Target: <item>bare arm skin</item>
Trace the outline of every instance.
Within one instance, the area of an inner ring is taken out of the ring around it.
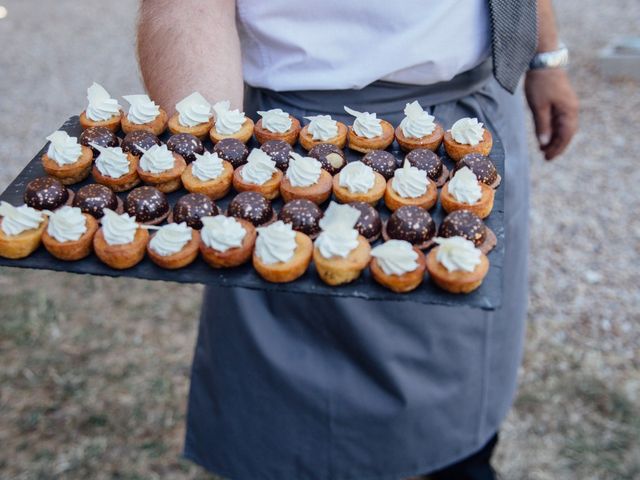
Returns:
[[[235,0],[141,0],[138,30],[138,55],[140,68],[145,86],[150,95],[170,114],[174,112],[176,102],[197,90],[211,102],[229,99],[233,107],[242,108],[243,85],[240,44],[236,27],[235,10]]]
[[[548,161],[563,153],[578,129],[579,102],[565,69],[541,69],[528,72],[525,78],[525,89],[526,97],[534,119],[536,131],[541,149]],[[539,29],[538,52],[552,51],[558,48],[558,37],[554,13],[552,6],[552,0],[538,0],[538,11]]]

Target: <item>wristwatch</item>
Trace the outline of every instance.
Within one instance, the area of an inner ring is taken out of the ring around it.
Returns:
[[[552,51],[537,53],[532,59],[529,65],[530,70],[553,68],[559,68],[567,66],[569,62],[569,52],[567,47],[561,43],[558,49]]]

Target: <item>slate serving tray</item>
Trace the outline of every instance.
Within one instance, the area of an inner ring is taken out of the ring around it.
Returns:
[[[504,232],[503,223],[504,201],[504,182],[496,192],[493,213],[484,221],[496,234],[499,243],[489,255],[491,266],[488,274],[480,288],[471,294],[463,295],[450,294],[439,289],[426,278],[422,285],[415,291],[404,294],[396,294],[374,283],[367,269],[357,281],[340,287],[330,287],[321,282],[312,264],[303,277],[289,284],[274,284],[263,281],[249,264],[234,269],[214,270],[198,258],[192,265],[180,270],[170,271],[159,268],[147,258],[133,268],[123,271],[114,270],[103,264],[93,255],[77,262],[63,262],[52,257],[42,246],[30,256],[21,260],[11,260],[0,258],[0,266],[39,269],[116,277],[129,277],[153,280],[206,284],[224,287],[238,287],[271,291],[281,291],[376,300],[411,301],[420,303],[470,307],[491,310],[499,308],[502,302],[502,270],[504,255]],[[23,205],[23,195],[26,184],[36,177],[45,175],[39,158],[47,150],[45,145],[1,195],[0,199],[16,205]],[[504,149],[500,140],[494,132],[494,143],[491,157],[504,179]],[[77,116],[73,116],[60,127],[71,135],[78,137],[82,131]],[[445,215],[439,204],[430,212],[438,226]],[[172,206],[187,191],[182,189],[167,196]],[[395,142],[389,149],[399,160],[404,158],[404,154]],[[362,155],[347,148],[345,152],[349,161],[359,160]],[[216,203],[225,208],[236,193],[232,193]],[[388,218],[389,212],[381,202],[378,208],[383,219]],[[86,181],[70,186],[74,191],[83,185],[92,182],[91,175]],[[447,166],[451,168],[453,163],[440,151]],[[276,200],[274,206],[278,212],[282,205],[281,200]],[[213,148],[208,139],[204,145],[209,151]],[[164,142],[171,135],[167,133],[160,137]],[[250,143],[248,147],[258,147],[257,143]],[[298,145],[295,150],[304,153]],[[127,192],[118,195],[124,199]]]

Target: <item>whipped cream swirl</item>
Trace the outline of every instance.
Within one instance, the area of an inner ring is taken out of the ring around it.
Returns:
[[[217,178],[223,173],[223,162],[217,153],[213,153],[206,151],[202,154],[195,153],[196,160],[192,164],[192,174],[202,182],[209,181]]]
[[[433,239],[438,245],[436,253],[436,260],[446,268],[449,272],[460,271],[473,272],[480,263],[482,254],[480,250],[475,247],[471,241],[459,236],[447,238],[437,237]]]
[[[312,136],[312,140],[327,141],[333,139],[338,135],[338,128],[337,121],[333,119],[330,115],[319,115],[304,117],[311,121],[308,125],[308,131]]]
[[[62,166],[72,164],[76,162],[82,154],[82,147],[77,141],[77,137],[70,137],[66,131],[57,131],[45,138],[50,142],[47,152],[47,156],[59,165]]]
[[[463,167],[455,173],[453,177],[449,182],[447,187],[450,194],[459,202],[472,205],[478,202],[482,196],[482,190],[479,181],[473,172],[467,167]]]
[[[214,127],[217,132],[222,135],[231,135],[237,133],[242,127],[246,119],[244,112],[240,112],[238,109],[232,110],[230,108],[230,101],[226,100],[226,101],[217,102],[213,107],[215,121],[215,125]]]
[[[339,186],[347,188],[352,193],[366,193],[375,185],[375,173],[371,167],[359,161],[355,161],[347,164],[339,173]]]
[[[161,227],[152,238],[149,245],[149,247],[161,256],[168,256],[180,252],[184,247],[192,238],[192,228],[187,226],[185,222],[180,223],[170,223]]]
[[[230,249],[240,247],[247,233],[244,227],[233,217],[227,217],[223,215],[202,217],[203,228],[201,230],[201,239],[206,246],[215,250],[223,253]]]
[[[77,207],[63,206],[51,214],[47,228],[48,234],[56,240],[61,243],[78,240],[87,230],[86,223],[86,218],[82,213],[81,209]]]
[[[242,178],[245,182],[257,185],[262,185],[272,178],[273,174],[278,170],[276,164],[267,153],[260,149],[255,148],[251,151],[247,159],[247,163],[242,167],[241,174]]]
[[[194,92],[176,104],[176,109],[178,113],[178,121],[180,125],[188,127],[193,127],[203,123],[208,123],[212,115],[212,110],[211,105],[199,92]]]
[[[307,187],[317,183],[322,171],[321,164],[319,161],[311,157],[304,157],[294,152],[291,152],[289,166],[285,175],[293,187]]]
[[[16,207],[4,201],[0,201],[0,217],[2,217],[1,228],[4,234],[8,236],[15,236],[29,230],[36,229],[44,219],[44,214],[26,205]]]
[[[467,118],[469,117],[460,119],[453,124],[450,131],[453,138],[457,143],[470,145],[474,146],[483,141],[484,130],[483,123],[480,123],[477,118]]]
[[[288,113],[279,108],[266,111],[256,111],[262,118],[262,126],[271,132],[276,133],[285,133],[292,127],[292,121]]]
[[[378,120],[376,113],[362,112],[357,111],[345,106],[344,110],[348,113],[356,118],[353,124],[353,129],[357,136],[371,139],[382,135],[383,131],[380,118]]]
[[[376,258],[378,264],[385,274],[390,275],[401,275],[415,270],[418,266],[417,260],[419,255],[408,241],[392,239],[372,249],[371,255]]]
[[[123,152],[122,147],[103,147],[91,142],[91,146],[100,152],[98,157],[96,158],[95,165],[101,174],[115,179],[119,178],[128,173],[130,168],[130,164],[127,154]]]
[[[405,160],[402,168],[395,171],[391,184],[394,191],[402,198],[416,198],[422,196],[427,192],[428,186],[427,172],[411,165],[408,160]]]
[[[296,233],[290,224],[287,224],[279,220],[272,224],[265,227],[261,227],[257,228],[258,234],[255,247],[255,252],[262,262],[268,265],[282,262],[286,262],[293,258],[297,246],[296,239]]]
[[[93,121],[103,121],[111,119],[112,117],[120,114],[120,110],[121,108],[116,99],[111,98],[110,94],[100,85],[94,82],[87,90],[87,95],[88,105],[85,113],[88,118]]]
[[[140,168],[146,172],[153,173],[161,173],[172,169],[175,163],[175,159],[172,152],[168,150],[167,145],[164,144],[160,145],[154,145],[145,152],[140,146],[136,146],[144,152],[139,162]]]
[[[155,120],[160,113],[160,107],[145,94],[141,94],[137,95],[130,95],[122,97],[130,104],[130,108],[127,117],[130,122],[134,124],[140,125],[149,123]]]
[[[109,209],[104,209],[104,215],[101,220],[102,229],[105,241],[110,246],[132,243],[138,228],[139,227],[134,218],[125,213],[120,215]]]
[[[410,138],[421,138],[431,134],[436,129],[435,118],[425,111],[423,109],[417,100],[411,103],[407,103],[404,110],[405,118],[400,122],[400,127],[405,137]]]
[[[319,250],[322,256],[326,258],[339,257],[346,258],[358,245],[358,231],[354,228],[360,216],[360,211],[348,205],[331,202],[323,217],[318,223],[322,231],[315,241],[315,245]]]

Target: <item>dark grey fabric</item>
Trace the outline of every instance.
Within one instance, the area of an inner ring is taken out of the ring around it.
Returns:
[[[506,251],[504,271],[504,308],[493,312],[479,310],[422,305],[406,302],[384,302],[210,288],[206,291],[192,373],[185,456],[216,473],[236,480],[395,480],[440,469],[479,450],[494,435],[511,404],[522,347],[526,301],[528,170],[521,96],[511,96],[492,78],[490,65],[485,65],[448,83],[425,87],[378,82],[362,90],[345,92],[282,92],[248,89],[244,110],[253,117],[258,109],[281,107],[298,117],[329,112],[338,120],[351,122],[341,109],[345,103],[357,109],[375,111],[397,126],[405,103],[418,99],[447,127],[462,116],[475,116],[504,141],[506,152],[505,193]]]

